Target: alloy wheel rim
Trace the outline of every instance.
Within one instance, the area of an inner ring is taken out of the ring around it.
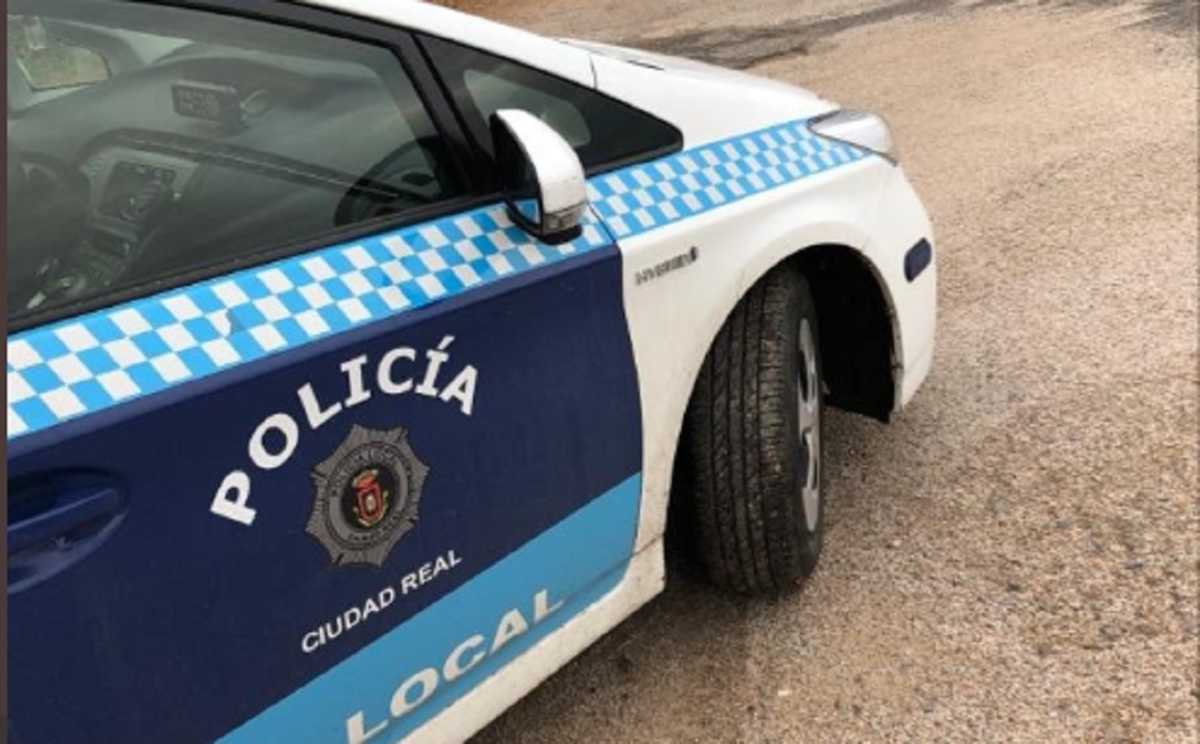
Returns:
[[[820,462],[820,382],[817,369],[817,352],[811,326],[807,318],[801,320],[798,338],[797,381],[797,394],[799,442],[803,467],[801,497],[807,530],[812,533],[816,530],[820,504],[819,474]]]

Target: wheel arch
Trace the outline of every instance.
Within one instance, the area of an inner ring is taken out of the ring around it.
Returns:
[[[789,257],[808,279],[815,301],[820,329],[820,350],[825,381],[828,388],[827,402],[838,408],[887,422],[895,409],[899,394],[897,387],[902,358],[897,317],[887,286],[871,261],[862,253],[848,246],[837,244],[822,244],[809,247]]]
[[[704,329],[703,350],[686,379],[686,401],[671,423],[673,433],[664,508],[652,510],[664,521],[649,530],[644,522],[639,532],[639,546],[651,534],[660,535],[665,531],[668,512],[675,513],[681,491],[686,490],[686,478],[681,480],[681,456],[685,432],[683,424],[705,358],[723,324],[754,285],[775,268],[790,263],[795,263],[810,282],[817,308],[821,351],[830,405],[887,422],[899,397],[899,368],[902,355],[900,330],[893,297],[877,265],[861,247],[868,244],[867,236],[848,225],[824,225],[806,230],[805,240],[787,243],[775,250],[762,251],[743,267],[733,292],[726,294],[720,307],[714,309],[715,321]],[[863,304],[849,301],[864,296],[869,300]],[[864,335],[871,340],[865,344],[856,340]]]
[[[821,334],[821,354],[829,393],[827,401],[835,407],[868,416],[887,423],[900,397],[899,385],[903,354],[901,330],[893,296],[876,260],[868,253],[869,238],[853,226],[842,224],[809,226],[801,240],[791,243],[782,240],[782,247],[764,252],[742,272],[736,293],[721,311],[720,320],[707,336],[704,354],[710,348],[718,330],[753,286],[774,269],[789,262],[796,264],[808,280],[816,302]],[[689,389],[694,391],[694,375]]]

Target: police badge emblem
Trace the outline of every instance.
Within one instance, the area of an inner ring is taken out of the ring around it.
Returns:
[[[355,424],[346,438],[330,456],[314,468],[312,475],[315,487],[315,498],[306,531],[327,549],[334,565],[363,563],[381,566],[392,548],[415,524],[422,490],[429,468],[416,457],[407,438],[407,431],[401,427],[379,432]]]

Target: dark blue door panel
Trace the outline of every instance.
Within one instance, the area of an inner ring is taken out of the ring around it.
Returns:
[[[374,669],[369,645],[379,640],[393,657],[411,646],[415,664],[424,635],[405,643],[404,623],[473,580],[483,595],[499,609],[529,605],[528,588],[511,578],[492,586],[480,575],[561,522],[564,535],[592,534],[588,522],[563,522],[604,494],[605,558],[583,560],[555,547],[559,564],[540,586],[581,595],[552,597],[566,609],[622,564],[632,546],[641,442],[636,378],[622,305],[620,258],[610,246],[333,336],[20,437],[10,442],[10,484],[42,483],[24,504],[36,517],[39,499],[63,499],[53,484],[61,473],[88,473],[89,483],[120,484],[112,505],[104,495],[86,503],[113,508],[121,517],[90,554],[10,595],[9,694],[17,742],[206,741],[224,736],[354,655],[356,668]],[[394,544],[360,551],[351,522],[373,523],[383,493],[408,509]],[[228,502],[254,511],[249,526],[210,510],[223,481],[249,490],[228,492]],[[453,633],[454,615],[440,615],[446,638],[469,638],[474,626]],[[374,699],[361,701],[367,726],[387,710]],[[538,562],[508,563],[505,572],[537,571]],[[381,473],[368,466],[382,459],[399,472]],[[338,708],[334,731],[355,711]],[[411,474],[426,468],[418,497]],[[441,360],[425,386],[431,360]],[[613,529],[612,509],[624,515]]]
[[[477,684],[597,601],[623,579],[636,526],[641,487],[641,476],[633,476],[582,507],[429,607],[221,739],[221,744],[253,744],[259,742],[395,742],[432,718]]]

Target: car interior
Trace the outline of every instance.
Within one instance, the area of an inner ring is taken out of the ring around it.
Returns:
[[[175,8],[67,0],[10,3],[8,43],[8,209],[10,322],[16,323],[132,287],[153,287],[212,266],[251,261],[265,250],[362,221],[426,205],[454,194],[458,185],[420,101],[393,55],[376,47],[228,16],[207,16]]]

